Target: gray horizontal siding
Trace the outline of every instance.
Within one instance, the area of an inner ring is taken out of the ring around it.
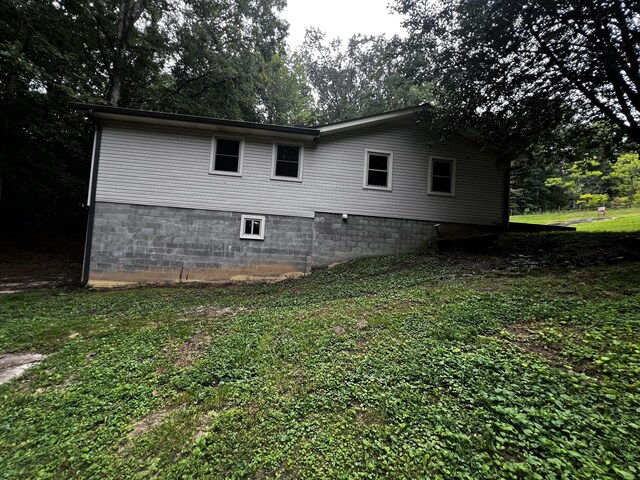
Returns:
[[[272,140],[257,136],[245,136],[243,177],[209,175],[210,135],[207,131],[127,125],[105,125],[103,130],[96,201],[252,213],[312,217],[316,211],[396,218],[490,225],[501,221],[503,209],[503,175],[495,168],[495,158],[464,139],[446,143],[434,142],[429,133],[411,122],[398,122],[322,137],[318,145],[305,143],[303,183],[271,180]],[[393,178],[393,192],[362,189],[365,148],[394,151]],[[429,154],[457,158],[456,197],[428,196],[427,189]]]

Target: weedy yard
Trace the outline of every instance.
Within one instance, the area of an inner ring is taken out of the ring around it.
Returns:
[[[347,263],[295,281],[260,285],[150,287],[103,291],[58,289],[0,296],[0,352],[43,352],[48,358],[21,378],[0,386],[0,478],[487,478],[624,478],[640,478],[640,234],[558,234],[505,236],[491,254],[448,252],[396,255]]]
[[[627,208],[615,208],[607,209],[605,215],[599,216],[596,209],[578,210],[559,212],[550,212],[538,214],[529,214],[512,216],[510,221],[517,222],[539,224],[562,224],[574,226],[578,232],[635,232],[640,231],[640,207],[629,207]]]

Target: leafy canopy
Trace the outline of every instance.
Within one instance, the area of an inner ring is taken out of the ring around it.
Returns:
[[[543,139],[559,125],[577,119],[607,118],[636,143],[640,140],[640,7],[635,0],[587,0],[580,2],[565,0],[443,0],[435,3],[418,0],[397,0],[396,9],[409,16],[405,23],[410,32],[409,45],[422,54],[421,65],[415,73],[434,82],[437,101],[442,110],[433,114],[445,124],[471,124],[481,129],[491,141],[523,149]]]
[[[355,35],[344,46],[340,39],[327,40],[325,33],[313,28],[307,31],[300,53],[314,97],[317,114],[323,123],[335,122],[421,104],[430,99],[430,86],[417,84],[406,72],[407,54],[398,36],[388,39],[383,36],[371,36]]]

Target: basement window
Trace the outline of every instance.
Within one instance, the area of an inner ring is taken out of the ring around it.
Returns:
[[[241,220],[241,229],[240,238],[243,239],[260,240],[264,240],[265,218],[264,216],[248,215],[242,215]]]
[[[429,193],[437,195],[447,195],[451,196],[455,195],[455,180],[456,160],[451,158],[431,157],[429,175]]]
[[[275,143],[273,149],[272,173],[271,178],[279,180],[298,181],[302,181],[303,145],[295,145],[279,144]]]
[[[386,190],[391,190],[392,184],[392,175],[393,153],[385,151],[373,150],[365,149],[365,167],[363,188]]]
[[[210,173],[224,175],[241,176],[242,172],[242,167],[244,144],[244,139],[216,137],[214,136],[212,140],[210,167]]]

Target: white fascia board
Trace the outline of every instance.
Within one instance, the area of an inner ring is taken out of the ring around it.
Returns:
[[[385,113],[368,117],[316,127],[320,130],[321,135],[325,135],[377,124],[400,118],[413,116],[414,114],[420,107],[411,107],[406,109],[392,112]]]

